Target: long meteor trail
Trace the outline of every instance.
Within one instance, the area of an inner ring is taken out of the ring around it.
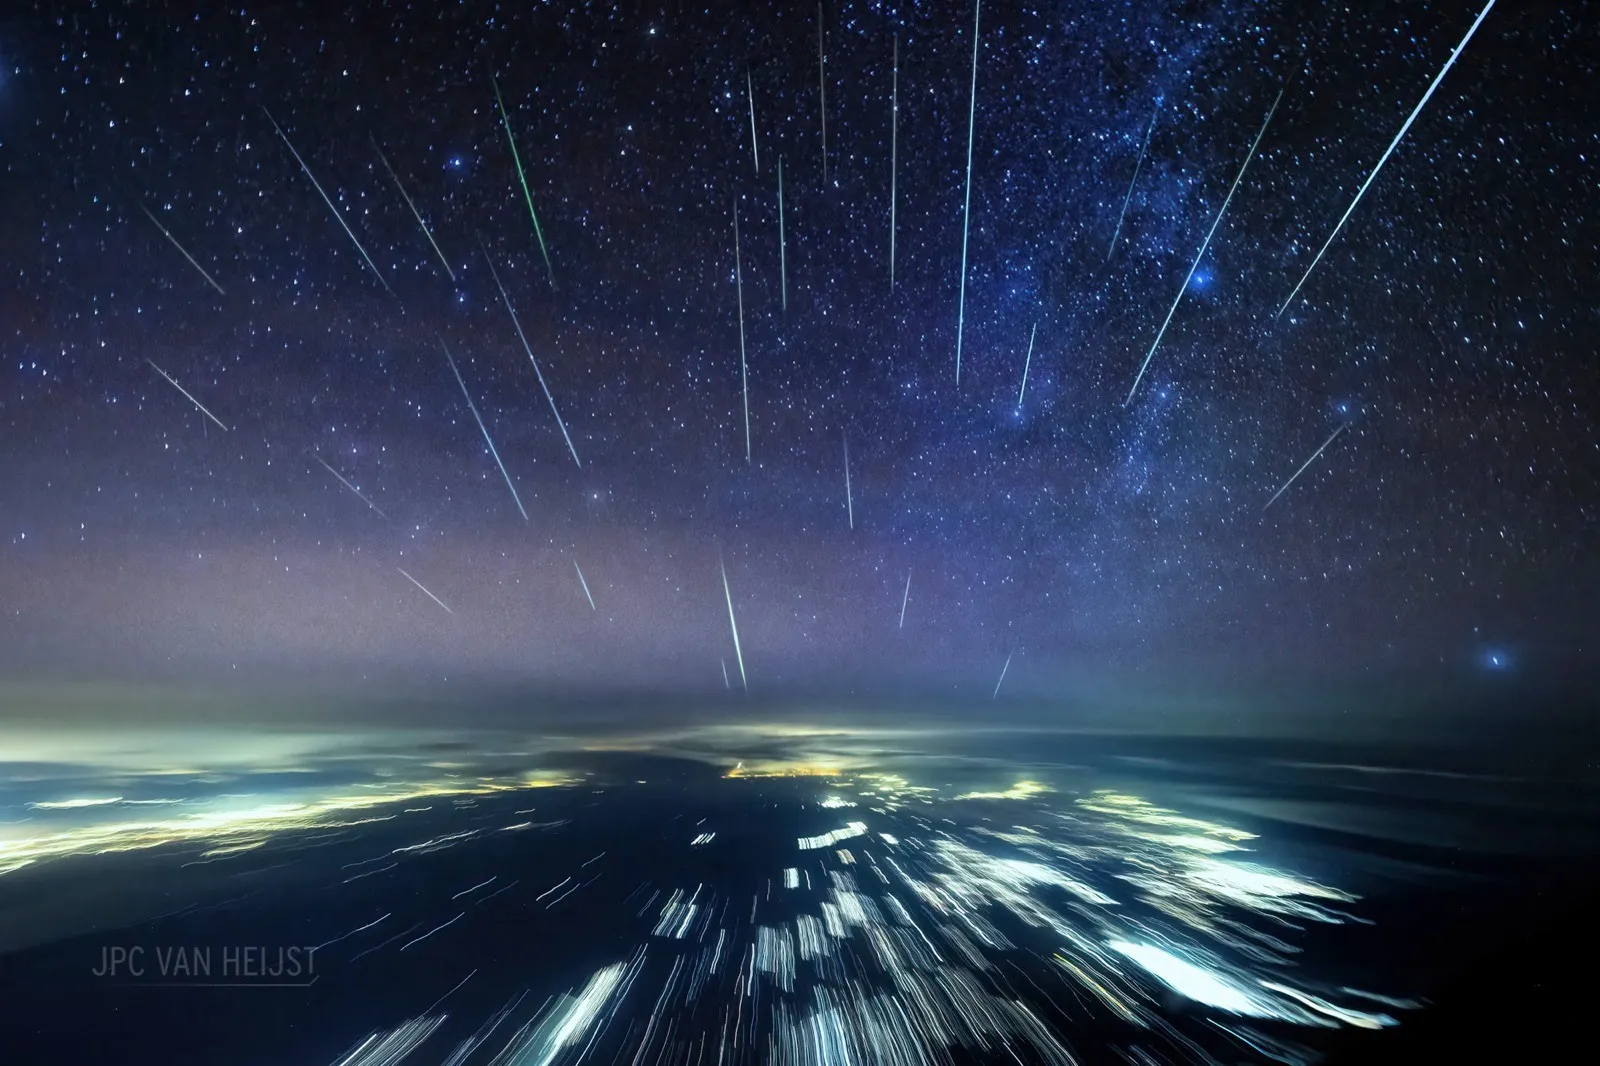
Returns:
[[[1121,228],[1125,220],[1126,212],[1142,166],[1159,112],[1159,105],[1151,119],[1136,163],[1136,167],[1123,203],[1118,222],[1108,249],[1107,263],[1114,254]]]
[[[385,168],[408,206],[422,231],[435,251],[453,283],[457,280],[453,270],[426,223],[375,139],[371,142]]]
[[[1276,317],[1280,317],[1300,291],[1386,162],[1494,5],[1495,0],[1488,0],[1467,32],[1433,80],[1425,93],[1359,189],[1337,224],[1298,283],[1280,308]]]
[[[230,428],[225,425],[169,374],[147,358],[149,365],[186,397],[198,409],[208,418],[226,432]]]
[[[160,231],[218,293],[225,296],[224,290],[200,265],[162,224],[148,208],[141,204],[141,208]]]
[[[751,73],[747,69],[747,96],[749,103],[749,109],[752,139],[752,150],[755,172],[759,176],[759,156],[755,114],[753,100],[753,86]]]
[[[524,170],[509,121],[498,86],[497,79],[492,78],[497,103],[525,198],[541,253],[547,267],[547,272],[552,288],[555,287],[553,269],[525,176]]]
[[[404,576],[413,584],[448,613],[453,615],[453,611],[441,600],[425,587],[414,577],[402,568],[397,567],[400,573]]]
[[[1269,508],[1322,453],[1345,429],[1346,425],[1340,425],[1333,433],[1280,488],[1264,506],[1263,511]]]
[[[1130,404],[1139,384],[1165,333],[1195,273],[1224,217],[1231,200],[1234,196],[1283,95],[1281,88],[1251,146],[1243,163],[1196,256],[1138,373],[1124,404]]]
[[[354,485],[344,477],[318,454],[312,451],[311,455],[343,485],[374,511],[387,521],[387,515],[379,508]]]
[[[1002,669],[999,680],[998,680],[991,698],[996,699],[1001,686],[1008,670],[1013,653],[1007,655],[1008,656]]]
[[[956,384],[959,386],[963,343],[965,294],[967,277],[967,262],[970,227],[970,203],[973,148],[975,129],[975,107],[976,83],[979,48],[979,22],[981,11],[981,0],[975,0],[974,31],[974,42],[972,64],[971,91],[969,101],[969,138],[967,158],[965,204],[963,214],[963,235],[956,357]]]
[[[850,469],[847,436],[843,444],[845,483],[847,499],[847,513],[849,528],[853,531],[853,499],[851,489]]]
[[[540,368],[522,329],[518,317],[494,265],[492,258],[479,240],[503,300],[511,316],[517,333],[532,364],[539,382],[576,464],[581,468],[580,460]]]
[[[308,178],[321,196],[364,260],[390,294],[394,294],[388,283],[346,222],[340,212],[326,193],[285,133],[267,109],[263,107],[264,112]]]
[[[1022,407],[1029,370],[1031,366],[1031,356],[1037,331],[1037,321],[1031,331],[1023,375],[1019,392],[1018,409]]]
[[[893,51],[892,99],[891,114],[891,176],[889,265],[890,285],[891,294],[894,288],[896,259],[897,164],[898,92],[898,33],[894,36]]]
[[[822,167],[823,184],[825,189],[827,181],[826,86],[824,44],[824,25],[823,6],[819,0],[817,24],[818,28],[819,86],[819,95],[821,123]]]
[[[778,161],[778,216],[780,236],[780,272],[782,308],[786,314],[787,305],[786,243],[784,221],[784,208],[782,170],[782,159],[781,154]]]
[[[735,648],[737,661],[744,690],[748,693],[748,685],[731,597],[731,592],[729,586],[724,563],[719,557],[719,566],[721,573],[730,620],[730,628]]]
[[[581,585],[592,610],[597,610],[585,578],[579,564],[574,560],[575,569]]]
[[[904,619],[909,596],[909,590],[911,582],[912,572],[908,571],[902,603],[902,609],[900,613],[898,628],[903,629]]]
[[[742,299],[742,263],[740,247],[737,206],[737,197],[734,199],[733,214],[736,267],[736,284],[740,338],[741,377],[744,423],[747,453],[747,463],[751,461],[751,442],[749,416],[747,364],[744,315]]]
[[[491,438],[485,424],[475,406],[462,376],[448,348],[441,339],[441,344],[450,366],[460,386],[469,409],[478,425],[493,458],[498,466],[518,508],[525,521],[529,520],[527,513]]]

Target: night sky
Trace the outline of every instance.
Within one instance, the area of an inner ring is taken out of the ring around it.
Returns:
[[[1277,314],[1483,4],[993,3],[982,10],[974,98],[972,5],[828,3],[807,5],[373,5],[43,4],[0,23],[0,670],[5,678],[337,678],[349,686],[493,680],[555,691],[658,690],[744,696],[718,557],[724,563],[750,694],[945,692],[1004,701],[1163,678],[1352,677],[1423,668],[1466,679],[1568,671],[1593,653],[1599,470],[1600,54],[1594,5],[1495,4],[1281,316]],[[1282,95],[1204,256],[1194,260],[1280,90]],[[445,355],[447,345],[506,474],[502,474]],[[1185,293],[1130,400],[1129,392],[1178,292]],[[741,301],[751,459],[741,386]]]

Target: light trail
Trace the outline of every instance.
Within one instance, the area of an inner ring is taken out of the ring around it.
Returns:
[[[373,137],[372,144],[386,170],[396,186],[425,236],[433,248],[451,280],[454,284],[457,279],[444,254],[437,243],[432,233],[375,139]]]
[[[198,409],[208,418],[226,432],[230,428],[225,425],[169,374],[147,358],[147,363],[187,398]]]
[[[731,597],[731,593],[724,564],[719,557],[719,566],[721,573],[730,620],[730,628],[735,648],[737,661],[744,689],[748,694],[748,682],[743,659]]]
[[[502,475],[524,520],[530,520],[518,493],[497,451],[484,422],[475,406],[462,376],[448,348],[441,339],[441,344],[450,366],[460,386],[467,404]]]
[[[737,197],[735,197],[733,208],[733,219],[736,265],[736,284],[740,341],[741,373],[741,384],[747,456],[747,463],[752,461],[748,397],[748,382],[744,312],[742,298],[742,261],[740,247],[737,205]]]
[[[326,193],[285,133],[267,109],[263,106],[263,111],[302,169],[369,267],[379,279],[385,290],[394,295],[386,279],[358,240],[340,212]]]
[[[536,375],[554,416],[576,464],[581,468],[581,462],[563,420],[560,415],[550,390],[524,333],[517,315],[486,247],[484,247],[480,237],[480,243],[502,298],[512,318],[515,329],[535,371]]]
[[[1333,433],[1280,488],[1264,506],[1263,511],[1270,507],[1293,483],[1348,426],[1342,424]]]
[[[969,138],[967,156],[965,204],[963,214],[963,235],[956,357],[956,383],[959,387],[964,333],[964,315],[970,221],[970,204],[973,149],[975,130],[975,108],[976,82],[979,48],[979,20],[981,12],[981,0],[975,0],[974,31],[971,88],[969,103]]]
[[[597,610],[588,585],[579,564],[574,559],[574,565],[583,590],[592,610]]]
[[[355,486],[316,453],[311,451],[312,457],[316,460],[343,485],[382,517],[387,521],[387,515]]]
[[[1107,262],[1111,259],[1114,253],[1127,210],[1147,151],[1153,129],[1159,115],[1159,105],[1153,114],[1136,163],[1136,167],[1123,203],[1118,222],[1108,249]]]
[[[1193,277],[1226,213],[1228,207],[1283,96],[1284,91],[1280,89],[1237,174],[1196,256],[1138,373],[1125,401],[1125,406],[1130,403]]]
[[[445,603],[436,596],[414,577],[402,568],[397,567],[400,573],[425,594],[448,613],[452,615],[454,613]]]
[[[219,294],[226,295],[223,289],[161,223],[153,213],[144,205],[140,204],[141,208],[150,219],[168,240],[190,263]]]
[[[492,82],[503,125],[505,129],[520,182],[530,214],[535,233],[542,255],[547,267],[547,272],[551,286],[555,287],[552,265],[527,183],[524,170],[509,121],[509,117],[504,106],[497,80],[492,77]]]
[[[1359,189],[1337,224],[1298,283],[1280,308],[1276,317],[1280,317],[1299,292],[1339,233],[1369,187],[1454,63],[1493,7],[1495,0],[1488,0],[1467,32],[1433,80],[1425,93]]]

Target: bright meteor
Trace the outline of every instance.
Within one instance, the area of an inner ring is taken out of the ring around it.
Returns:
[[[311,452],[312,457],[317,461],[344,486],[383,518],[387,520],[387,515],[379,508],[354,485],[329,464],[318,454]]]
[[[555,286],[553,270],[539,221],[535,210],[514,136],[498,85],[497,79],[492,78],[496,99],[520,182],[530,214],[533,226],[546,267],[551,286]]]
[[[1277,313],[1279,318],[1298,294],[1337,236],[1364,194],[1452,66],[1494,5],[1495,0],[1488,0],[1467,32],[1433,80],[1426,92],[1411,113],[1362,185],[1306,271]]]
[[[1264,506],[1263,511],[1270,507],[1293,483],[1300,476],[1345,429],[1346,425],[1341,425],[1334,432],[1280,488]]]
[[[576,464],[581,468],[581,462],[568,432],[556,406],[553,397],[524,333],[512,304],[486,247],[483,250],[502,298],[512,318],[515,329],[535,371],[539,382]]]
[[[292,143],[270,113],[264,106],[263,111],[308,178],[321,196],[364,260],[390,294],[394,294],[388,283],[346,222],[343,216],[326,193]]]
[[[1280,90],[1245,158],[1243,163],[1197,254],[1185,279],[1138,373],[1125,401],[1125,405],[1131,403],[1133,396],[1171,321],[1176,310],[1211,242],[1271,120],[1282,97],[1284,90]]]
[[[169,374],[147,358],[149,365],[186,397],[198,409],[208,418],[226,432],[229,428],[218,419]]]
[[[424,586],[414,577],[402,568],[397,567],[400,573],[404,576],[421,591],[448,613],[453,615],[453,611],[447,605]]]
[[[725,566],[719,557],[719,566],[721,573],[730,620],[730,628],[736,653],[736,657],[744,690],[748,693],[748,683],[744,665],[735,616],[731,599],[731,592],[728,582]]]
[[[385,168],[408,206],[422,231],[439,258],[453,283],[457,280],[453,270],[426,223],[381,149],[374,137],[372,144]]]
[[[219,294],[226,295],[221,286],[200,265],[162,224],[148,208],[141,204],[141,208],[161,232]]]
[[[461,388],[468,407],[478,425],[491,454],[500,470],[517,506],[525,521],[529,519],[514,485],[496,449],[485,424],[475,406],[462,376],[448,348],[441,339],[441,344],[450,366]]]

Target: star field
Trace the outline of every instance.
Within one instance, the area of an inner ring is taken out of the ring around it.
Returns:
[[[1585,7],[1493,6],[1282,316],[1278,311],[1482,6],[1255,3],[986,5],[971,97],[972,7],[827,3],[806,7],[465,4],[291,10],[42,5],[0,24],[0,441],[0,666],[10,675],[491,678],[553,689],[717,692],[740,686],[718,561],[723,559],[751,693],[950,691],[997,698],[1054,697],[1128,678],[1322,677],[1421,667],[1472,676],[1566,669],[1592,655],[1596,517],[1597,56]],[[969,225],[961,377],[954,377],[964,224]],[[1131,399],[1128,392],[1180,288],[1183,296]],[[740,364],[741,300],[750,432],[747,463]],[[963,214],[971,107],[971,216]]]

